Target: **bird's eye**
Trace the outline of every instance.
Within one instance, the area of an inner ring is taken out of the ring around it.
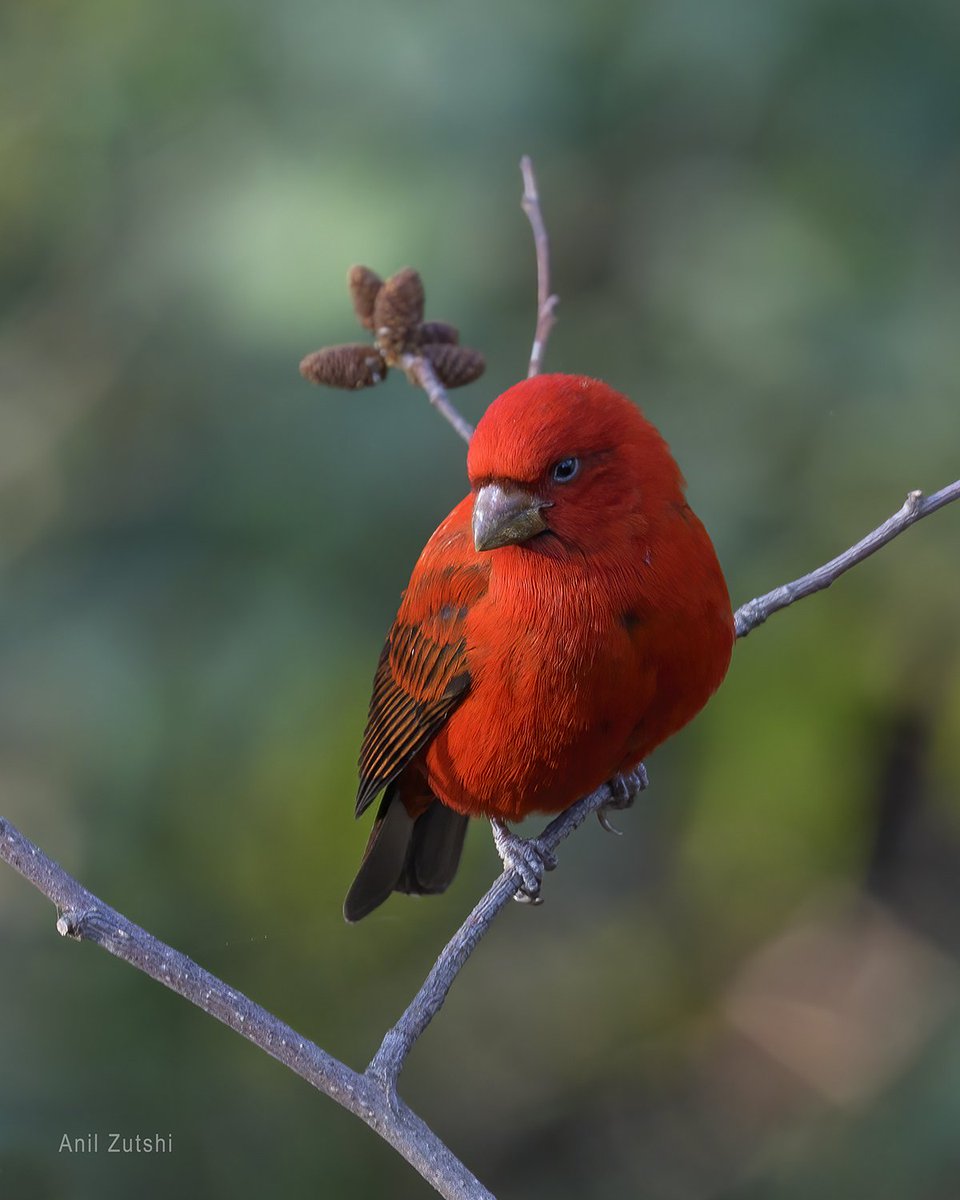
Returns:
[[[565,483],[570,481],[578,474],[580,467],[580,460],[575,457],[568,457],[558,462],[553,466],[551,474],[554,481],[558,483]]]

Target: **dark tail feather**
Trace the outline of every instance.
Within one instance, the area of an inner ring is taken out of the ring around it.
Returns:
[[[443,892],[453,880],[459,865],[469,818],[446,807],[438,801],[434,802],[417,818],[403,871],[395,885],[395,890],[410,894],[435,894]]]
[[[393,787],[388,787],[381,802],[358,872],[344,903],[344,917],[349,922],[356,922],[382,904],[394,890],[410,894],[435,894],[444,891],[455,876],[459,863],[469,818],[445,807],[436,800],[416,819],[410,817]]]

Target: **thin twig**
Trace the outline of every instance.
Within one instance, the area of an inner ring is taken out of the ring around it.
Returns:
[[[387,1032],[379,1049],[367,1068],[366,1074],[381,1081],[391,1090],[395,1089],[398,1076],[412,1047],[441,1008],[456,977],[499,912],[522,887],[522,879],[515,869],[506,869],[492,885],[442,951],[422,986],[397,1023]],[[581,825],[585,819],[612,798],[610,787],[606,783],[592,793],[581,799],[550,822],[537,840],[551,852]]]
[[[57,930],[64,936],[93,942],[183,997],[248,1040],[355,1115],[396,1149],[447,1200],[494,1200],[493,1196],[466,1168],[427,1125],[390,1090],[370,1074],[359,1075],[279,1019],[101,901],[40,850],[4,818],[0,817],[0,860],[5,861],[58,907]]]
[[[925,498],[920,490],[910,492],[900,510],[849,549],[815,570],[742,605],[735,614],[737,637],[745,637],[774,613],[809,595],[828,587],[844,573],[874,553],[917,521],[960,497],[960,480]]]
[[[469,443],[473,433],[473,427],[459,412],[450,400],[446,390],[437,376],[431,363],[422,356],[404,352],[399,359],[400,366],[407,374],[409,379],[423,389],[432,404],[464,440]]]
[[[528,377],[532,377],[540,373],[549,335],[556,322],[555,311],[560,298],[550,292],[550,269],[549,240],[541,211],[537,184],[531,159],[526,155],[521,158],[520,165],[524,187],[521,206],[531,225],[536,252],[538,290],[538,306],[536,327],[529,364]]]

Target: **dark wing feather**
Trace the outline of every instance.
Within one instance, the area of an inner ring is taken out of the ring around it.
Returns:
[[[471,685],[466,646],[466,622],[471,604],[486,594],[490,566],[475,553],[469,534],[469,504],[465,500],[436,532],[421,556],[380,657],[359,759],[360,782],[355,809],[358,816],[427,744],[466,695]]]
[[[398,679],[391,661],[397,640],[402,646],[413,640],[407,628],[395,626],[381,655],[359,760],[360,783],[356,809],[358,817],[379,793],[394,779],[436,732],[469,689],[470,678],[466,668],[464,639],[444,648],[441,654],[427,638],[406,646],[410,653],[433,658],[432,668],[424,674],[422,683],[415,675],[412,686],[420,685],[415,692],[406,680]],[[412,662],[415,671],[421,666],[420,660]]]

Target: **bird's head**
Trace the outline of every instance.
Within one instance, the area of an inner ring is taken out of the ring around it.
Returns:
[[[487,551],[516,543],[554,554],[562,547],[587,554],[623,536],[625,524],[639,530],[660,507],[683,500],[683,478],[663,438],[630,400],[600,381],[580,376],[553,374],[536,376],[514,385],[492,403],[477,426],[468,451],[468,473],[474,493],[473,531],[476,550]]]

